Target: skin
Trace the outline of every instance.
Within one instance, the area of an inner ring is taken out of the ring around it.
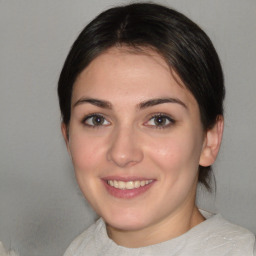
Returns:
[[[195,204],[196,191],[199,165],[208,166],[214,162],[219,149],[223,128],[223,118],[219,117],[211,130],[204,131],[200,119],[199,107],[194,97],[184,86],[178,76],[157,53],[145,49],[145,54],[139,53],[133,53],[126,48],[112,48],[93,60],[87,68],[81,72],[74,85],[72,97],[71,117],[68,129],[63,123],[62,130],[74,167],[77,180],[82,192],[93,208],[106,221],[108,234],[117,244],[128,247],[140,247],[162,242],[181,235],[204,220]],[[104,183],[106,178],[113,177],[123,179],[137,178],[154,181],[145,192],[130,198],[119,198],[108,192]],[[162,100],[152,104],[152,99],[172,99],[171,103]],[[161,125],[157,121],[155,115],[160,115]],[[100,125],[93,123],[98,118]]]

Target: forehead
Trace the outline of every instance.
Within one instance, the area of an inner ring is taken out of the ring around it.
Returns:
[[[133,49],[125,47],[113,47],[100,55],[91,62],[79,75],[74,85],[72,101],[82,96],[110,98],[113,96],[117,96],[121,101],[130,95],[130,98],[139,101],[147,100],[147,98],[164,97],[178,97],[189,104],[197,104],[193,96],[187,89],[175,71],[171,69],[162,56],[150,49],[146,49],[142,51],[133,50]]]

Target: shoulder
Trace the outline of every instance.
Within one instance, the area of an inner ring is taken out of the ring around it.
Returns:
[[[91,251],[92,249],[94,254],[95,247],[97,247],[99,241],[96,241],[102,238],[102,232],[104,233],[106,229],[105,228],[105,224],[103,220],[99,219],[97,222],[92,225],[86,230],[77,237],[73,241],[69,246],[64,255],[65,256],[83,256],[86,250],[86,255],[94,255],[90,253],[90,249]]]
[[[253,252],[255,245],[255,236],[253,233],[246,229],[230,222],[225,219],[219,214],[208,218],[201,226],[201,234],[198,234],[198,236],[204,245],[202,245],[208,256],[209,255],[236,255],[253,256]]]
[[[168,255],[166,254],[159,254],[160,251],[166,247],[166,251],[169,251],[171,245],[175,245],[175,248],[181,246],[182,255],[195,255],[200,256],[204,255],[211,256],[223,256],[221,255],[230,256],[256,256],[255,237],[250,231],[237,225],[231,223],[218,214],[219,215],[207,216],[203,215],[208,219],[192,229],[187,233],[177,239],[171,240],[164,243],[143,248],[141,252],[148,251],[153,255],[152,252],[159,252],[155,255]],[[124,251],[127,255],[128,251],[131,252],[129,249],[114,245],[112,241],[107,237],[105,222],[101,219],[100,219],[75,239],[68,248],[64,255],[65,256],[85,256],[102,255],[103,253],[108,255],[123,255]],[[107,251],[113,253],[107,254]]]
[[[255,240],[255,237],[253,233],[246,229],[240,226],[230,222],[222,217],[220,214],[214,216],[209,219],[209,227],[214,230],[215,230],[217,236],[218,235],[223,236],[223,237],[241,240],[245,239],[246,240]]]

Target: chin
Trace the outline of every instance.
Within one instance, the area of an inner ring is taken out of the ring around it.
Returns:
[[[119,212],[115,214],[110,214],[109,217],[104,218],[104,215],[103,218],[107,224],[116,229],[129,231],[142,229],[148,225],[147,220],[146,222],[145,214],[135,214],[134,212],[130,212],[126,213]]]

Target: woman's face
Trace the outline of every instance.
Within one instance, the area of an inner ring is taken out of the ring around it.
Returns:
[[[98,214],[112,227],[124,230],[137,230],[162,223],[176,215],[187,214],[188,210],[194,207],[195,196],[199,163],[205,143],[204,132],[202,127],[198,105],[195,99],[182,83],[175,72],[171,72],[167,64],[157,53],[148,50],[146,54],[133,53],[127,49],[117,48],[112,48],[92,61],[90,65],[80,74],[75,83],[72,98],[71,116],[67,144],[74,166],[77,181],[84,195]]]

